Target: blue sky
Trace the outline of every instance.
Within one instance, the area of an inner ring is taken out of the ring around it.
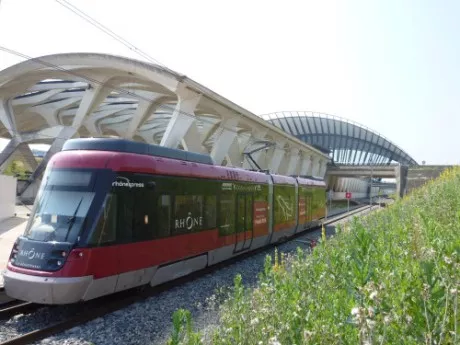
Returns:
[[[459,124],[460,45],[458,35],[460,31],[460,1],[367,1],[363,0],[335,1],[248,1],[238,0],[230,2],[196,1],[154,1],[132,0],[128,2],[110,1],[70,0],[77,6],[167,66],[192,78],[256,114],[289,110],[316,111],[344,117],[361,123],[379,132],[408,152],[420,163],[423,159],[429,164],[458,164],[460,159],[457,149],[460,145]],[[122,55],[142,59],[136,54],[96,29],[52,0],[3,0],[0,4],[0,44],[31,56],[74,51],[91,51]],[[22,60],[0,51],[0,70]]]

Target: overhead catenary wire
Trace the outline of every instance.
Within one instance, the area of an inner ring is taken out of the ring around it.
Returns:
[[[175,72],[159,61],[146,52],[136,46],[124,38],[119,35],[96,19],[92,17],[88,14],[71,3],[67,0],[55,0],[55,1],[92,25],[114,39],[122,44],[129,49],[136,53],[150,62],[156,64],[160,66],[169,72],[175,74]],[[207,92],[198,86],[197,87],[201,93],[206,94]]]
[[[163,67],[168,68],[166,66],[150,55],[137,47],[133,44],[119,35],[80,9],[68,1],[66,0],[54,0],[58,3],[80,17],[89,23],[113,38],[121,43],[131,50],[150,61],[159,65]]]

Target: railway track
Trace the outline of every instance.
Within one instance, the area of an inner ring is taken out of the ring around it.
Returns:
[[[16,315],[32,312],[42,307],[42,305],[26,302],[15,300],[4,304],[0,305],[0,320],[8,319]]]
[[[159,294],[175,287],[197,279],[215,271],[221,269],[234,263],[267,250],[278,244],[274,244],[249,253],[243,254],[237,257],[205,269],[188,276],[177,279],[152,288],[136,289],[127,290],[122,292],[83,303],[80,306],[73,315],[65,320],[56,322],[44,327],[9,339],[0,343],[0,345],[23,344],[35,342],[85,323],[128,306]],[[9,318],[15,315],[34,311],[47,306],[29,303],[13,301],[11,306],[6,308],[0,309],[0,320]],[[323,221],[323,225],[330,225],[336,222],[367,210],[373,206],[366,205],[362,207],[358,207],[349,212],[344,212],[333,216]],[[290,239],[290,241],[306,235],[317,227],[296,235]],[[136,294],[132,293],[137,290]]]

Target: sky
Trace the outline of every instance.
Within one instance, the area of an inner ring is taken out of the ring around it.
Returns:
[[[459,106],[460,94],[460,20],[460,1],[394,0],[369,1],[365,0],[235,1],[173,0],[165,1],[67,0],[169,68],[184,74],[250,111],[259,115],[279,111],[312,111],[334,115],[358,122],[383,135],[407,152],[419,163],[434,164],[460,164]],[[113,54],[139,59],[143,58],[89,24],[54,0],[0,0],[0,45],[33,57],[56,53],[85,51]],[[23,60],[18,57],[0,51],[0,70]]]

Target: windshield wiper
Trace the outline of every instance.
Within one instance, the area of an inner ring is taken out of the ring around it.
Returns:
[[[77,213],[80,207],[83,200],[83,197],[81,197],[81,198],[73,215],[74,216],[69,217],[68,221],[69,225],[66,235],[64,242],[65,240],[66,242],[70,233],[70,231],[73,226],[74,222],[75,222]]]

